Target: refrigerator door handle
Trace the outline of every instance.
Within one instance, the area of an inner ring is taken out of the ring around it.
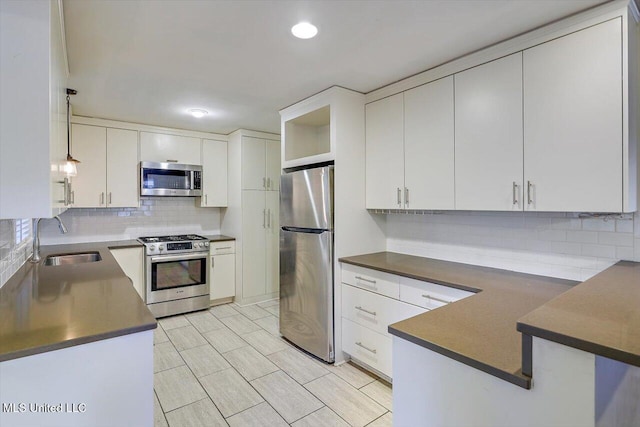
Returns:
[[[296,233],[318,234],[321,234],[328,231],[330,230],[320,229],[314,229],[304,228],[294,227],[284,226],[280,228],[284,231]]]

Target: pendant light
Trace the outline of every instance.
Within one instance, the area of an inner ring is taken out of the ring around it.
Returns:
[[[77,169],[76,164],[81,162],[73,158],[70,153],[70,134],[71,130],[70,128],[71,124],[70,117],[70,95],[74,95],[78,93],[75,89],[66,88],[67,116],[67,153],[66,162],[63,169],[66,175],[70,177],[77,175]]]

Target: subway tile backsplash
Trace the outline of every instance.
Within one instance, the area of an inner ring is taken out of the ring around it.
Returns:
[[[386,214],[387,250],[397,252],[452,261],[577,280],[585,280],[620,260],[640,261],[640,214],[627,214],[616,217],[582,218],[575,213],[443,212],[379,212]]]
[[[130,239],[151,235],[189,233],[202,234],[218,234],[220,230],[220,208],[202,208],[195,205],[200,199],[173,197],[163,198],[142,198],[140,208],[78,208],[70,209],[62,214],[61,218],[67,227],[68,233],[64,235],[60,233],[56,221],[44,221],[40,223],[41,227],[40,237],[42,245]]]

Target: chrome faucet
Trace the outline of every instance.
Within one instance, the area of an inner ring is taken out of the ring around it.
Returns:
[[[40,254],[40,250],[39,231],[40,230],[39,223],[44,218],[35,218],[33,221],[33,254],[29,262],[36,263],[41,260]],[[58,221],[58,225],[60,230],[62,234],[66,234],[68,230],[64,224],[59,216],[53,217]]]

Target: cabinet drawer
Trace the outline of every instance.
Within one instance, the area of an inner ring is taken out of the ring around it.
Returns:
[[[346,284],[342,284],[342,316],[347,318],[352,321],[382,334],[389,336],[387,329],[388,325],[408,318],[426,312],[424,308],[402,302],[354,287]]]
[[[210,251],[211,255],[219,255],[226,254],[235,253],[235,241],[220,241],[218,242],[210,242]]]
[[[399,298],[399,276],[347,264],[343,264],[342,271],[342,282],[354,286],[384,295],[397,299]]]
[[[343,317],[342,322],[342,338],[343,350],[353,358],[361,361],[391,378],[392,375],[391,346],[391,338],[375,332],[367,328],[357,324]]]
[[[402,277],[400,283],[400,300],[429,309],[434,309],[455,301],[465,298],[475,294],[472,292],[466,291],[446,286],[436,284],[429,282],[416,280]]]

